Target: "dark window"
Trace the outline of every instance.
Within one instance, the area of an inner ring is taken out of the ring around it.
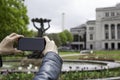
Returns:
[[[93,34],[90,34],[90,40],[93,40]]]
[[[120,51],[120,43],[118,43],[118,48]]]
[[[118,24],[117,27],[117,38],[120,39],[120,24]]]
[[[105,15],[107,17],[109,17],[109,12],[106,12]]]
[[[111,49],[115,49],[115,44],[113,43],[111,43]]]
[[[93,45],[91,43],[90,48],[91,49],[93,49]]]
[[[111,39],[115,39],[115,25],[113,24],[111,24]]]
[[[103,44],[105,45],[105,49],[108,50],[108,43]]]
[[[73,37],[74,41],[78,41],[78,35],[74,35]]]
[[[108,30],[109,25],[107,24],[103,25],[105,26],[105,30]]]
[[[109,31],[108,26],[109,28],[108,24],[105,24],[104,26],[105,30],[104,28],[105,32],[105,39],[109,39]]]
[[[111,12],[111,16],[115,16],[115,13],[113,12]]]

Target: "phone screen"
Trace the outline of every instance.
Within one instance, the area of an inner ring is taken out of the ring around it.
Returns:
[[[18,50],[27,51],[43,51],[43,50],[45,46],[45,39],[43,38],[20,38],[18,41]]]

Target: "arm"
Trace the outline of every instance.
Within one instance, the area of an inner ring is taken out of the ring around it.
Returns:
[[[35,80],[57,80],[61,71],[62,63],[62,59],[58,56],[59,55],[53,52],[48,52],[43,59],[39,72],[37,73],[34,79]]]
[[[49,40],[49,38],[47,37],[45,37],[46,45],[44,50],[43,53],[45,56],[44,57],[39,71],[36,75],[34,79],[35,80],[57,80],[61,71],[62,64],[62,60],[59,56],[58,54],[57,47],[54,42],[54,41]]]

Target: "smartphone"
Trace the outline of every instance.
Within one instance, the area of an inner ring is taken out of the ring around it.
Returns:
[[[43,38],[19,38],[18,41],[18,50],[27,51],[43,51],[45,47],[45,39]]]

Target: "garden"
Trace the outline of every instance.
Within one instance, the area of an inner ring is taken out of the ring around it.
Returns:
[[[9,70],[7,66],[7,68],[0,68],[3,69],[7,69],[2,73],[1,74],[3,75],[0,75],[0,80],[14,80],[12,79],[19,80],[32,80],[34,78],[36,71],[37,73],[38,67],[35,72],[31,71],[31,69],[35,69],[35,67],[33,64],[30,69],[26,66],[22,67],[22,69],[19,69],[21,65],[19,61],[21,59],[26,58],[20,55],[15,55],[17,56],[12,57],[14,56],[4,56],[3,59],[4,60],[6,61],[11,60],[11,61],[16,60],[16,62],[4,62],[2,63],[9,64],[13,63],[11,64],[13,65]],[[118,68],[108,69],[110,68],[105,68],[102,70],[83,71],[85,70],[78,71],[77,68],[80,68],[78,67],[77,66],[75,71],[72,71],[72,67],[69,67],[69,71],[63,72],[61,72],[59,79],[60,80],[83,80],[96,79],[103,78],[118,77],[120,76],[120,70],[119,66]],[[105,60],[110,61],[111,59],[111,62],[119,62],[120,60],[120,51],[116,50],[117,51],[113,50],[115,51],[94,51],[94,53],[92,54],[82,55],[78,55],[81,53],[77,52],[59,52],[60,54],[60,56],[73,54],[73,56],[65,56],[61,58],[64,60],[88,60],[86,59],[90,60],[92,59],[96,61],[96,60],[107,61]],[[21,70],[28,69],[26,72],[13,72],[11,71],[15,69],[16,67],[17,69],[23,71]],[[75,55],[74,57],[74,54],[78,54],[77,56]],[[29,63],[28,66],[30,66]],[[18,63],[17,61],[18,59]]]

